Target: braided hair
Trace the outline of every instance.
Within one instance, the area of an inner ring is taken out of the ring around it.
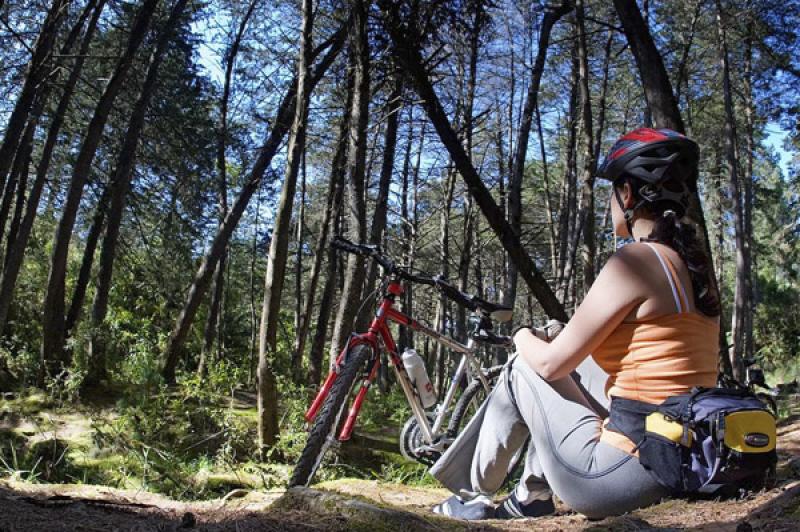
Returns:
[[[698,237],[695,225],[687,222],[679,214],[683,214],[684,210],[669,199],[642,204],[637,210],[655,221],[652,231],[644,240],[663,244],[675,250],[687,266],[693,289],[695,307],[707,316],[714,317],[721,315],[721,306],[719,293],[714,282],[711,260]],[[626,176],[622,178],[630,183],[635,197],[639,197],[639,189],[645,184],[634,177]]]

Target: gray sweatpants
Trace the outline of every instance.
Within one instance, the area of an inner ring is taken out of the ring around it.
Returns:
[[[520,501],[549,498],[553,493],[574,511],[595,518],[621,514],[658,501],[668,494],[640,464],[637,458],[599,440],[602,421],[607,415],[609,402],[605,395],[605,385],[608,377],[590,356],[568,377],[552,382],[545,381],[519,357],[514,357],[507,365],[497,384],[481,407],[449,449],[432,467],[431,473],[454,493],[468,497],[478,494],[492,495],[501,487],[517,454],[527,439],[531,436],[522,477],[515,490]]]

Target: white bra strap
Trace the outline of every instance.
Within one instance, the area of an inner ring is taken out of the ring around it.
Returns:
[[[685,292],[683,281],[682,283],[680,279],[677,279],[677,283],[683,299],[682,299],[685,303],[687,307],[687,311],[691,310],[692,305],[690,301],[687,296],[686,291]]]
[[[653,251],[656,255],[660,263],[669,282],[676,305],[678,312],[679,313],[683,312],[681,302],[676,288],[675,283],[669,270],[661,255],[655,246],[648,242],[645,242]]]

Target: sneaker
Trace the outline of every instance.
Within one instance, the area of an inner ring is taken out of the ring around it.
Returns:
[[[522,504],[513,492],[495,509],[494,518],[499,519],[511,519],[531,517],[539,517],[554,514],[555,510],[554,504],[552,498],[541,500],[534,500],[527,504]]]
[[[484,496],[478,496],[469,500],[464,500],[455,494],[443,502],[433,507],[433,512],[437,514],[459,519],[468,520],[479,520],[490,519],[494,516],[495,510],[493,505],[488,497]]]

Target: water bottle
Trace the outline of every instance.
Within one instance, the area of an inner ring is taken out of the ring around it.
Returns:
[[[423,408],[429,408],[436,403],[436,394],[427,373],[424,363],[422,359],[413,348],[407,348],[403,353],[401,358],[404,366],[410,378],[412,383],[415,387],[420,398]]]

